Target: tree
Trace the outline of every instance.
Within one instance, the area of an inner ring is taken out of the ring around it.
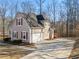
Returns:
[[[64,30],[65,20],[65,14],[63,10],[63,5],[61,3],[59,6],[60,11],[59,9],[59,20],[60,24],[58,25],[60,25],[58,31],[61,31],[59,32],[60,36],[63,36],[64,32],[63,34]]]
[[[0,15],[2,19],[3,23],[3,40],[5,37],[5,20],[6,14],[8,10],[8,6],[7,3],[2,3],[0,6]]]
[[[52,16],[51,17],[52,20],[53,18],[52,24],[53,22],[53,27],[55,28],[54,33],[56,33],[56,23],[55,25],[56,19],[57,7],[57,1],[56,0],[52,0],[47,4],[46,8],[47,8],[48,15]]]
[[[50,19],[52,19],[51,12],[52,7],[50,2],[48,2],[48,4],[46,6],[46,13],[47,13],[49,17],[51,22],[52,22],[54,21]]]
[[[15,6],[15,15],[18,11],[18,7],[19,8],[18,4],[19,4],[18,0],[17,0]]]
[[[30,2],[32,1],[27,0],[26,1],[21,3],[21,7],[23,12],[26,13],[30,13],[35,12],[35,8],[33,3]]]
[[[78,7],[77,9],[78,4],[78,0],[66,0],[65,7],[66,5],[67,11],[67,17],[66,26],[67,32],[67,36],[71,36],[69,35],[73,36],[71,35],[74,34],[74,30],[76,25],[77,15],[77,11]]]
[[[57,9],[57,1],[55,0],[50,0],[52,1],[48,2],[47,7],[46,5],[47,11],[51,16],[53,20],[54,24],[54,28],[55,26],[56,17]]]
[[[16,0],[16,3],[14,4],[10,2],[9,9],[9,15],[12,21],[13,17],[17,14],[16,13],[20,11],[18,4],[19,6],[19,4],[18,0]]]
[[[11,19],[11,21],[16,13],[15,10],[15,5],[13,5],[11,4],[9,8],[10,15],[9,13],[9,15]]]
[[[42,14],[42,10],[44,9],[42,9],[44,2],[47,0],[36,0],[37,5],[38,3],[39,9],[40,14]]]
[[[54,0],[52,1],[53,5],[52,4],[53,8],[53,13],[52,11],[54,19],[54,24],[55,26],[56,14],[56,0]]]

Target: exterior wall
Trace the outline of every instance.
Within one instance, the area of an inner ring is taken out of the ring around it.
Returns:
[[[48,22],[44,22],[44,30],[43,28],[44,35],[44,39],[49,39],[49,35],[50,33],[49,29],[50,27],[50,23]]]
[[[52,40],[54,37],[54,29],[52,29]]]
[[[16,21],[15,19],[12,25],[11,25],[10,29],[11,35],[10,33],[11,39],[11,40],[15,40],[14,39],[12,36],[12,32],[16,31],[17,33],[18,31],[18,39],[21,39],[21,32],[24,31],[28,32],[28,41],[29,43],[31,38],[30,37],[30,32],[31,30],[28,24],[24,18],[23,20],[23,25],[16,25]],[[21,18],[19,15],[17,18]]]
[[[42,32],[42,29],[40,28],[32,28],[32,33]]]
[[[49,34],[48,29],[44,29],[43,32],[44,30],[44,39],[49,39]]]
[[[38,42],[44,40],[43,37],[43,31],[42,30],[44,29],[37,28],[36,29],[32,29],[32,43],[40,43]]]
[[[16,19],[21,19],[21,17],[23,21],[23,25],[16,25],[16,20],[14,20],[10,28],[10,32],[9,32],[11,39],[11,40],[15,40],[15,38],[13,37],[12,33],[14,32],[18,32],[18,38],[16,38],[18,41],[18,39],[22,39],[23,40],[21,37],[21,32],[26,32],[24,31],[28,32],[28,41],[26,42],[33,43],[39,43],[37,42],[41,41],[45,39],[49,39],[50,37],[50,33],[49,29],[50,27],[50,23],[46,21],[44,21],[44,28],[38,28],[40,27],[35,28],[37,27],[31,28],[30,27],[27,22],[25,18],[24,20],[24,16],[21,14],[19,15],[18,16],[17,14]],[[52,35],[51,35],[52,37],[54,36]],[[52,34],[53,34],[53,33],[52,32]]]
[[[54,29],[50,28],[50,31],[49,38],[52,39],[54,38]]]

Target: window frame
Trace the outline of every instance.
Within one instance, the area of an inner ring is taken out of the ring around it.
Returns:
[[[28,32],[24,31],[22,31],[21,34],[21,39],[25,39],[28,40]],[[25,38],[23,38],[23,35],[25,35]]]
[[[23,25],[23,21],[22,18],[18,18],[17,20],[16,18],[16,25],[20,26]]]
[[[17,31],[13,31],[12,33],[12,37],[15,39],[18,39],[18,32]]]

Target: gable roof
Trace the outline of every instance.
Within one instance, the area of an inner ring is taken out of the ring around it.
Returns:
[[[26,20],[30,27],[43,27],[39,24],[37,24],[39,23],[32,18],[30,18],[26,19]]]
[[[20,16],[26,20],[30,27],[36,27],[43,28],[44,26],[43,22],[45,19],[43,15],[37,15],[33,13],[27,13],[29,14],[18,12],[16,15],[15,19],[19,17]],[[13,22],[13,21],[12,20],[12,22]]]

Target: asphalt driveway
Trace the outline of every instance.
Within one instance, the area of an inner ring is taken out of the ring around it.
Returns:
[[[43,41],[37,44],[36,45],[37,49],[36,47],[35,51],[30,54],[27,55],[19,59],[67,59],[70,55],[74,45],[75,41],[74,40],[70,40],[62,38],[58,39],[57,39],[49,41]]]

